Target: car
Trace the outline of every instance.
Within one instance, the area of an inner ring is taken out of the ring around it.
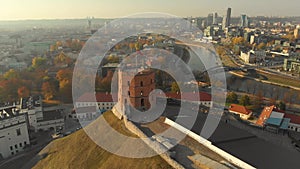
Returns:
[[[53,136],[52,137],[53,139],[60,138],[63,136],[61,133],[55,133],[51,135]]]

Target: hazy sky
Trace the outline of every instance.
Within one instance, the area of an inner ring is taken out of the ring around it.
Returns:
[[[244,13],[250,16],[300,16],[300,5],[299,0],[221,0],[1,0],[0,9],[0,20],[32,19],[45,19],[68,18],[84,18],[88,16],[93,16],[99,18],[113,18],[125,16],[135,13],[144,12],[162,12],[184,17],[189,16],[207,16],[208,13],[213,12],[218,12],[220,16],[225,14],[227,8],[231,6],[233,16],[237,16]]]

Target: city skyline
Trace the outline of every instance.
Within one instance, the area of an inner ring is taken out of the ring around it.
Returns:
[[[206,16],[210,13],[216,12],[221,16],[225,16],[228,7],[232,8],[232,17],[237,17],[242,14],[246,14],[251,17],[256,16],[265,16],[269,17],[274,16],[274,17],[281,16],[299,16],[299,13],[297,9],[297,5],[283,6],[281,1],[277,0],[273,0],[271,5],[270,2],[256,0],[250,1],[246,1],[241,4],[241,1],[235,0],[226,1],[220,0],[211,1],[207,0],[192,0],[186,1],[174,0],[171,2],[155,0],[151,1],[126,1],[126,3],[121,0],[103,0],[99,1],[93,0],[72,0],[74,1],[67,0],[63,1],[53,0],[44,0],[43,2],[36,0],[20,1],[22,0],[14,0],[10,1],[5,1],[1,3],[1,7],[0,20],[16,20],[39,19],[71,19],[84,18],[88,16],[92,16],[96,18],[117,18],[127,16],[135,13],[148,12],[161,12],[179,16],[182,17],[189,17],[187,16],[199,17]],[[290,4],[297,4],[298,0],[289,0]]]

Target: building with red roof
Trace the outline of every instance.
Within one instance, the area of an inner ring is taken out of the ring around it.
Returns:
[[[185,101],[198,104],[201,105],[208,106],[206,107],[211,107],[212,105],[212,98],[210,94],[204,92],[200,92],[196,93],[197,92],[190,92],[176,93],[169,92],[165,93],[165,95],[167,98],[177,99],[175,100]],[[164,96],[161,93],[160,97]]]
[[[101,110],[110,110],[116,104],[117,100],[117,95],[106,92],[97,92],[96,94],[94,93],[86,93],[81,96],[76,100],[75,104],[76,108],[84,107],[97,106]]]
[[[273,104],[273,106],[265,107],[256,123],[256,124],[260,126],[265,127],[268,129],[272,129],[272,130],[276,129],[277,133],[280,130],[290,130],[300,132],[300,116],[293,114],[289,114],[282,110],[278,110]]]
[[[300,132],[300,116],[298,115],[285,113],[284,116],[285,118],[289,118],[290,119],[290,123],[289,124],[288,129],[293,131]]]
[[[241,118],[245,120],[249,119],[251,117],[252,113],[252,111],[248,109],[244,106],[235,104],[231,104],[229,108],[229,112],[232,113],[239,115],[240,117]]]
[[[116,103],[117,101],[117,95],[106,92],[99,92],[95,93],[86,93],[81,96],[76,100],[75,105],[74,113],[72,115],[73,118],[78,119],[87,120],[91,120],[97,118],[101,113],[112,109]]]
[[[270,116],[272,112],[275,107],[273,104],[272,106],[268,106],[264,107],[264,108],[259,117],[256,123],[258,125],[263,127],[264,126],[266,121]]]

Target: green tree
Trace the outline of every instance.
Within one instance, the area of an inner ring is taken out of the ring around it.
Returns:
[[[240,99],[239,103],[244,106],[250,105],[250,97],[247,95],[243,95]]]
[[[238,103],[238,98],[237,94],[233,92],[229,92],[227,95],[227,99],[226,97],[227,103]]]
[[[281,110],[285,110],[286,108],[286,104],[284,102],[280,101],[278,105],[279,109]]]

